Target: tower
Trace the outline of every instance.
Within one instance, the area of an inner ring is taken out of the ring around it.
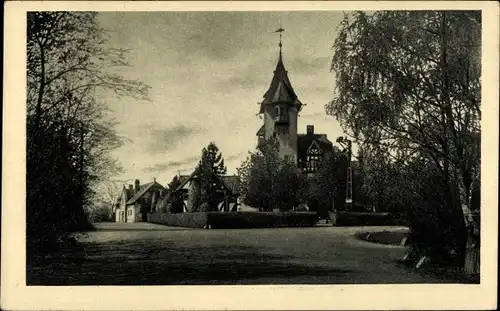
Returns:
[[[292,86],[288,77],[288,73],[283,63],[282,50],[282,33],[285,29],[281,28],[276,31],[280,33],[279,50],[279,55],[278,60],[270,86],[265,94],[260,106],[259,114],[263,115],[264,124],[257,133],[259,141],[273,137],[278,140],[280,148],[279,151],[281,157],[294,163],[297,163],[297,128],[298,114],[302,108],[302,104],[299,100]]]

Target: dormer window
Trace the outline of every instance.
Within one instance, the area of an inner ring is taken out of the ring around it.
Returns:
[[[265,137],[263,135],[259,135],[261,136],[258,136],[258,143],[261,144],[265,142]]]

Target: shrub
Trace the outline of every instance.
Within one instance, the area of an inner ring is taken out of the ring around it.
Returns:
[[[207,213],[178,213],[174,214],[166,213],[152,213],[147,216],[149,222],[153,223],[166,225],[171,226],[185,227],[196,228],[203,228],[207,223]]]
[[[351,212],[336,212],[334,213],[330,213],[330,218],[333,226],[374,226],[393,225],[397,224],[390,213],[373,213]]]
[[[275,227],[295,227],[314,226],[318,219],[316,213],[306,212],[212,212],[204,213],[201,212],[197,213],[190,213],[174,214],[156,213],[148,215],[148,221],[150,222],[172,226],[176,226],[198,228],[202,228],[209,224],[214,229],[258,228]]]

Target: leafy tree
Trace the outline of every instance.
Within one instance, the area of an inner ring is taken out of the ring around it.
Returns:
[[[224,160],[220,151],[214,142],[210,142],[208,146],[202,150],[202,156],[197,168],[198,172],[198,180],[200,192],[200,200],[201,204],[205,203],[205,207],[206,211],[217,211],[217,205],[221,200],[223,196],[221,192],[222,186],[217,178],[221,179],[222,177],[226,175],[227,169],[224,163]]]
[[[241,180],[243,201],[248,205],[257,207],[262,211],[270,211],[274,208],[278,208],[282,210],[288,210],[305,201],[307,186],[305,176],[301,175],[293,164],[280,159],[279,154],[279,146],[277,141],[273,139],[269,139],[259,145],[256,152],[250,154],[242,164],[238,170]]]
[[[334,208],[338,210],[344,210],[346,187],[346,181],[347,159],[346,154],[342,152],[337,148],[334,148],[331,156],[320,162],[318,169],[314,176],[310,181],[309,199],[309,206],[316,210],[320,216],[326,217],[328,212]]]
[[[105,180],[120,168],[117,162],[109,156],[109,152],[121,144],[122,140],[113,130],[114,122],[107,116],[106,107],[99,95],[110,91],[119,96],[131,96],[137,99],[147,99],[148,87],[140,82],[125,79],[112,72],[111,68],[127,66],[125,50],[107,48],[107,34],[99,27],[96,12],[29,12],[27,28],[27,236],[28,248],[32,250],[40,248],[42,242],[53,243],[68,233],[89,228],[84,209],[95,200],[97,194],[94,186],[101,180]]]
[[[95,222],[106,222],[113,221],[112,214],[112,206],[107,203],[100,203],[102,204],[97,204],[88,209],[88,214],[87,212],[90,221]]]
[[[357,12],[345,18],[341,24],[334,46],[335,50],[332,65],[336,75],[336,96],[326,107],[328,113],[340,120],[344,128],[361,143],[367,146],[375,146],[388,157],[393,159],[398,168],[417,169],[422,177],[431,171],[433,177],[438,172],[440,180],[433,191],[440,191],[445,199],[437,206],[423,202],[429,214],[434,214],[435,208],[448,210],[440,221],[437,233],[445,235],[449,245],[464,262],[467,237],[467,226],[471,225],[472,191],[480,182],[480,77],[481,15],[479,11],[380,11],[372,13]],[[430,245],[434,242],[425,238],[423,243]],[[429,254],[435,258],[440,257],[435,254]]]

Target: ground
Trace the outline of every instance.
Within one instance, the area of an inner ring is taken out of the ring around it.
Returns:
[[[398,263],[398,259],[402,258],[406,250],[404,246],[384,245],[363,241],[355,237],[355,233],[388,230],[406,230],[401,227],[339,227],[323,226],[308,228],[286,228],[223,230],[210,230],[169,227],[145,223],[96,223],[97,230],[81,237],[79,245],[50,256],[39,257],[27,267],[27,285],[156,285],[195,284],[305,284],[443,283],[450,283],[454,280],[425,275]]]

